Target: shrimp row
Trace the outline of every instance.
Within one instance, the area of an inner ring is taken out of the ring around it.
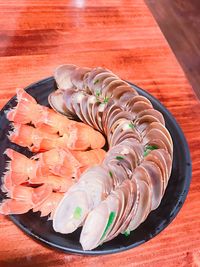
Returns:
[[[5,193],[7,197],[0,206],[0,213],[6,214],[19,214],[27,212],[31,209],[35,212],[40,211],[42,216],[46,216],[50,214],[51,219],[55,209],[62,198],[69,188],[79,180],[80,175],[92,166],[100,164],[105,156],[105,152],[101,147],[105,145],[105,140],[103,136],[92,128],[82,123],[70,120],[65,117],[46,107],[37,104],[34,98],[21,89],[17,89],[17,104],[15,108],[6,112],[6,116],[12,123],[12,130],[8,133],[8,137],[11,142],[27,148],[32,152],[36,153],[30,158],[10,148],[4,152],[7,162],[6,170],[4,175],[1,179],[1,190]],[[36,201],[37,197],[41,199]]]

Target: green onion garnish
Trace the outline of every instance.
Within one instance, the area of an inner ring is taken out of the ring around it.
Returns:
[[[103,103],[108,103],[109,99],[108,97],[105,97],[103,101]]]
[[[109,174],[112,179],[113,177],[113,175],[111,171],[109,171]]]
[[[98,79],[93,82],[94,85],[98,83],[100,81]]]
[[[136,128],[135,127],[135,125],[131,123],[130,122],[128,126],[132,129]]]
[[[158,147],[154,145],[150,146],[151,145],[147,145],[145,148],[144,152],[143,156],[144,155],[145,158],[152,150],[158,149]]]
[[[80,207],[76,207],[73,214],[73,218],[76,219],[80,219],[81,218],[82,210]]]
[[[116,156],[116,159],[119,160],[123,160],[125,158],[122,156]]]
[[[126,237],[130,235],[130,230],[128,228],[124,233],[124,234]]]
[[[100,95],[100,91],[96,91],[95,95],[96,93],[96,97],[99,97]]]
[[[100,240],[102,240],[105,236],[112,224],[114,220],[116,213],[112,211],[111,213],[110,211],[110,213],[107,224],[104,231]]]

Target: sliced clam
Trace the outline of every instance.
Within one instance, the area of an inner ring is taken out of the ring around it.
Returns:
[[[162,175],[162,173],[159,167],[153,162],[145,160],[142,163],[140,166],[144,168],[148,174],[150,178],[151,186],[148,188],[151,188],[152,192],[152,199],[151,210],[152,210],[156,209],[159,205],[161,201],[163,194],[165,186],[165,183],[164,178]],[[136,172],[132,174],[134,175]],[[143,180],[143,179],[144,178],[140,179]]]
[[[63,96],[64,92],[64,90],[63,89],[59,89],[55,91],[48,96],[48,101],[51,107],[56,111],[71,118],[77,117],[69,111],[66,107]]]
[[[171,143],[170,143],[168,138],[163,131],[159,130],[161,129],[156,128],[152,128],[148,127],[145,134],[144,135],[143,140],[143,144],[145,145],[151,142],[151,140],[155,139],[156,138],[160,139],[161,140],[162,140],[167,148],[167,149],[171,156],[173,155],[173,147]]]
[[[63,89],[68,89],[73,87],[73,85],[71,81],[71,76],[73,72],[74,72],[77,67],[76,65],[70,64],[64,64],[66,65],[61,65],[57,67],[54,73],[54,77],[56,81],[58,88]]]
[[[61,201],[56,209],[53,219],[53,227],[56,232],[59,232],[65,234],[70,233],[76,230],[82,223],[87,215],[88,214],[90,205],[86,192],[82,191],[76,191],[65,195]]]
[[[80,237],[80,242],[84,250],[90,250],[96,247],[98,244],[104,231],[105,227],[106,227],[109,216],[109,212],[107,204],[103,201],[100,205],[90,212],[83,226]]]
[[[134,121],[135,126],[136,126],[138,131],[141,133],[147,129],[151,123],[155,122],[159,122],[159,120],[155,117],[151,115],[143,115],[142,117],[138,118]]]
[[[77,67],[71,74],[70,78],[71,80],[71,84],[72,82],[73,86],[79,90],[85,90],[84,78],[91,70],[90,68],[84,67]]]
[[[149,109],[141,111],[137,114],[137,118],[143,117],[145,115],[150,115],[156,118],[157,118],[157,119],[161,124],[165,125],[164,117],[163,116],[158,110],[152,109]]]
[[[138,180],[139,187],[138,187],[140,191],[140,198],[138,203],[138,207],[136,212],[126,229],[127,232],[132,231],[135,229],[145,220],[149,213],[151,209],[151,192],[147,184],[143,181]]]

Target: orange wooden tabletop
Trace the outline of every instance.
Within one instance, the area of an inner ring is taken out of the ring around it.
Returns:
[[[175,220],[160,234],[148,242],[138,247],[119,254],[102,256],[79,256],[67,254],[47,248],[33,240],[23,233],[6,217],[0,216],[0,266],[32,266],[36,267],[43,266],[132,266],[200,266],[200,144],[200,104],[196,97],[183,72],[146,5],[142,0],[111,0],[107,1],[81,0],[0,0],[0,102],[0,108],[14,95],[16,87],[23,87],[42,78],[50,76],[57,65],[65,63],[72,63],[83,66],[104,66],[110,69],[124,79],[131,81],[145,89],[159,99],[173,114],[183,129],[189,145],[193,162],[193,173],[192,182],[187,200]]]

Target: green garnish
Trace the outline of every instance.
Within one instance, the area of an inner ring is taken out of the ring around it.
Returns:
[[[132,129],[136,128],[135,127],[135,125],[131,123],[130,122],[128,126]]]
[[[130,230],[128,228],[123,234],[127,237],[130,235]]]
[[[81,218],[82,210],[80,207],[76,207],[73,214],[73,218],[76,219],[80,219]]]
[[[96,93],[96,97],[99,97],[100,95],[100,91],[96,91],[95,95]]]
[[[145,158],[152,150],[158,149],[158,147],[154,145],[150,146],[151,145],[147,145],[145,148],[144,152],[143,156],[144,155]]]
[[[107,224],[104,231],[100,240],[102,240],[105,236],[112,224],[114,220],[116,213],[112,211],[111,213],[110,211],[110,213]]]
[[[109,99],[109,97],[105,97],[103,101],[103,103],[108,103]]]
[[[98,83],[100,81],[98,79],[93,82],[94,85]]]
[[[123,160],[125,158],[122,156],[116,156],[116,159],[119,160]]]
[[[109,171],[109,174],[112,179],[113,177],[113,175],[111,171]]]

